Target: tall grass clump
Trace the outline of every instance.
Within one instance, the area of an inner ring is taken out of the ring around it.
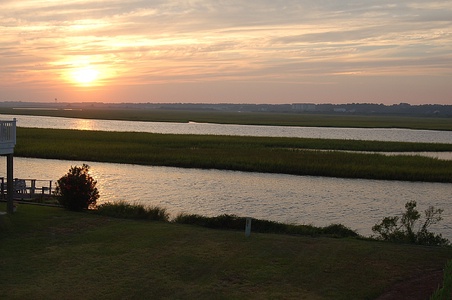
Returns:
[[[340,224],[335,224],[325,227],[318,227],[310,225],[302,225],[286,224],[273,221],[256,219],[252,218],[251,232],[269,233],[290,234],[316,236],[323,235],[333,237],[355,237],[359,236],[356,232]],[[187,214],[181,213],[172,221],[176,223],[195,225],[215,229],[244,230],[246,225],[246,218],[233,215],[225,214],[213,217],[208,217],[195,214]]]
[[[119,218],[132,219],[148,220],[157,221],[162,221],[167,222],[169,219],[169,213],[167,213],[166,209],[156,206],[146,206],[139,204],[130,204],[123,201],[113,203],[109,202],[102,204],[97,207],[96,213],[101,215]]]
[[[452,299],[452,260],[449,260],[446,264],[444,271],[442,287],[440,287],[434,292],[430,298],[430,300],[447,300]]]

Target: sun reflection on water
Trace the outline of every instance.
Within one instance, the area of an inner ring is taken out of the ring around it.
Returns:
[[[74,119],[74,127],[71,129],[82,130],[96,130],[96,124],[94,120],[84,119]]]

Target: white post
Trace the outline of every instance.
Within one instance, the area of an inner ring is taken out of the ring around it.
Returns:
[[[12,133],[13,143],[13,148],[16,144],[16,125],[17,121],[16,118],[13,118],[12,128],[12,132],[11,135]]]
[[[251,233],[251,219],[252,218],[248,217],[246,219],[245,235],[247,237],[249,237]]]

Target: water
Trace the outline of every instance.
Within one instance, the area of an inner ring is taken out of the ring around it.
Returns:
[[[373,140],[380,141],[424,142],[427,143],[445,143],[452,144],[452,132],[448,131],[417,130],[403,129],[384,129],[374,128],[370,129],[360,128],[340,128],[306,127],[266,126],[238,125],[233,125],[202,123],[179,123],[124,121],[79,119],[55,117],[12,115],[0,115],[0,119],[9,120],[13,118],[17,118],[17,126],[22,127],[88,130],[111,131],[141,132],[179,134],[197,134],[220,135],[253,136],[284,137],[316,138],[329,139]]]
[[[123,200],[132,203],[138,203],[161,206],[167,209],[173,217],[182,212],[213,216],[221,214],[233,214],[288,223],[305,224],[323,226],[335,223],[341,223],[367,236],[372,234],[371,227],[385,217],[403,213],[406,201],[417,200],[419,211],[423,211],[430,205],[444,209],[443,221],[431,229],[452,241],[452,210],[450,206],[452,191],[451,184],[349,179],[226,171],[143,166],[135,165],[91,162],[91,173],[98,182],[98,187],[101,197],[98,203]],[[81,166],[83,162],[77,161],[50,160],[23,158],[14,158],[14,176],[20,178],[50,179],[55,181],[66,173],[71,166]],[[0,161],[0,176],[6,176],[6,159]]]

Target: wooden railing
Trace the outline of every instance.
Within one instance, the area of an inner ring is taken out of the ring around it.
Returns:
[[[13,121],[0,121],[0,154],[10,154],[14,152],[14,148],[16,143],[16,119],[11,120]]]
[[[34,198],[40,196],[51,195],[53,194],[52,185],[52,180],[23,179],[19,179],[15,178],[13,182],[13,190],[14,198]],[[4,177],[0,177],[0,186],[1,198],[5,198],[7,193],[6,188],[7,184]]]

